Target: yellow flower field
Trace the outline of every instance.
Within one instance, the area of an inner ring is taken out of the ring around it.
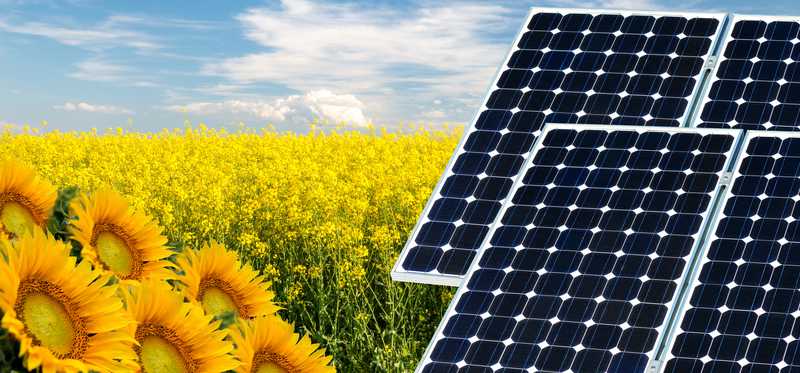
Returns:
[[[200,127],[149,134],[116,132],[0,134],[0,160],[15,159],[30,165],[44,178],[60,188],[78,185],[85,193],[109,188],[119,191],[135,208],[143,210],[161,224],[172,246],[200,248],[215,240],[234,250],[272,283],[282,315],[327,349],[339,371],[412,371],[452,294],[448,288],[392,283],[388,273],[461,134],[459,129],[436,131],[412,129],[393,134],[384,131],[327,133],[315,131],[302,135],[256,129],[231,133]]]

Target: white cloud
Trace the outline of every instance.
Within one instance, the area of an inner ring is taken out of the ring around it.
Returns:
[[[85,24],[61,17],[48,22],[18,20],[9,16],[0,15],[0,35],[4,32],[27,36],[32,36],[50,39],[61,44],[77,48],[89,52],[86,60],[77,64],[77,69],[69,73],[69,77],[82,80],[110,82],[123,82],[128,85],[138,87],[153,87],[160,84],[153,81],[153,72],[142,69],[129,60],[113,63],[106,60],[108,56],[120,52],[126,53],[131,51],[143,56],[200,62],[208,59],[204,57],[197,57],[168,51],[169,40],[182,36],[176,30],[185,30],[194,35],[211,35],[224,25],[220,23],[204,21],[141,15],[115,14],[95,23]],[[26,39],[8,38],[15,41]]]
[[[116,49],[132,50],[144,54],[153,54],[162,49],[162,45],[151,35],[142,31],[141,27],[135,28],[135,17],[113,16],[96,25],[81,25],[33,22],[24,22],[12,23],[5,19],[0,18],[0,31],[23,35],[44,37],[62,44],[78,48],[89,52],[89,57],[85,60],[76,64],[76,70],[71,72],[67,76],[75,79],[104,82],[141,82],[147,80],[136,76],[134,68],[127,65],[107,61],[103,56],[108,54],[107,50]]]
[[[76,64],[77,70],[67,75],[76,79],[92,81],[103,81],[107,82],[112,81],[118,81],[126,79],[129,73],[128,68],[122,65],[109,62],[97,59],[89,59]]]
[[[120,25],[133,25],[138,28],[142,27],[161,28],[168,28],[192,30],[197,31],[206,31],[218,29],[225,27],[222,23],[209,21],[160,17],[151,15],[121,14],[117,14],[108,17],[106,24],[115,26]]]
[[[90,58],[75,64],[75,71],[70,72],[67,76],[74,79],[99,82],[115,82],[124,85],[135,87],[151,88],[161,86],[161,84],[151,80],[153,74],[147,74],[139,72],[129,66],[97,58]]]
[[[54,25],[37,22],[28,22],[13,24],[0,19],[0,30],[11,33],[45,37],[66,45],[80,47],[93,50],[100,50],[115,47],[125,47],[140,50],[153,50],[161,47],[153,38],[141,32],[119,27],[112,21],[107,21],[95,26],[74,26]]]
[[[91,104],[84,102],[66,102],[62,105],[55,105],[53,109],[75,112],[77,111],[95,113],[114,114],[133,114],[133,111],[122,107],[107,105],[101,105]]]
[[[655,1],[649,0],[601,0],[596,2],[596,6],[600,9],[620,9],[643,10],[653,10],[662,9],[663,7]]]
[[[228,97],[251,97],[255,94],[246,91],[248,87],[246,84],[216,84],[212,85],[208,85],[199,87],[193,89],[193,92],[205,95]]]
[[[139,81],[135,81],[130,84],[136,87],[143,87],[147,88],[158,87],[161,85],[159,84],[154,82],[143,80]]]
[[[482,94],[489,79],[507,50],[506,42],[490,42],[486,37],[517,28],[517,17],[504,6],[461,3],[442,5],[426,5],[410,13],[386,9],[377,9],[350,4],[326,3],[301,0],[282,0],[282,8],[252,8],[237,16],[248,39],[261,45],[265,50],[204,65],[204,72],[223,76],[238,84],[260,82],[279,83],[300,91],[309,91],[317,89],[345,89],[363,96],[380,94],[397,85],[414,87],[415,92],[433,96],[445,93],[449,96],[472,97]],[[412,93],[407,97],[392,97],[396,100],[420,99],[420,95]]]
[[[576,0],[556,0],[552,1],[549,1],[550,4],[558,6],[587,8],[594,9],[611,9],[634,10],[660,10],[666,7],[660,4],[659,4],[657,0],[592,0],[588,1]],[[682,2],[684,3],[678,5],[679,8],[686,9],[690,3]]]
[[[443,119],[447,117],[447,115],[444,111],[438,110],[431,110],[433,111],[424,112],[422,115],[423,118],[430,119],[436,119],[438,120]]]
[[[327,90],[315,90],[302,95],[292,95],[267,101],[263,100],[229,100],[217,102],[193,102],[181,105],[173,105],[165,107],[168,111],[201,115],[236,114],[279,122],[290,122],[296,124],[308,124],[314,119],[337,123],[343,122],[356,126],[366,126],[371,121],[365,116],[363,102],[351,94],[336,94]]]
[[[7,32],[48,38],[63,44],[93,50],[99,50],[111,48],[131,48],[143,52],[156,50],[164,47],[155,35],[154,30],[175,29],[183,29],[193,31],[207,31],[222,28],[222,24],[215,22],[174,18],[168,18],[149,15],[123,14],[114,14],[95,24],[89,25],[77,25],[64,22],[56,23],[46,23],[33,21],[27,22],[11,22],[6,18],[0,18],[0,30]]]

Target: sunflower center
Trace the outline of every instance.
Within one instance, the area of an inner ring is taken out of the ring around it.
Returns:
[[[99,260],[105,269],[115,273],[119,277],[123,279],[136,279],[140,277],[142,264],[138,251],[134,250],[131,241],[125,233],[118,226],[100,224],[95,228],[94,235],[91,244],[96,250]]]
[[[227,311],[231,311],[242,317],[249,317],[249,309],[240,302],[237,293],[230,284],[226,281],[214,278],[202,280],[199,287],[198,299],[201,303],[204,310],[208,315],[218,315]]]
[[[58,286],[44,280],[27,280],[20,283],[17,300],[14,307],[17,314],[22,316],[26,331],[33,339],[35,344],[48,348],[58,358],[68,358],[79,359],[87,349],[88,336],[80,318],[76,316],[69,299]]]
[[[144,338],[141,344],[141,359],[145,373],[146,372],[182,373],[187,372],[185,361],[177,348],[161,337],[155,336],[149,336]]]
[[[38,222],[31,210],[25,206],[24,202],[19,202],[13,200],[2,203],[2,210],[0,210],[0,221],[5,230],[11,238],[27,233],[31,233],[36,226],[40,226]]]
[[[143,372],[148,373],[183,373],[196,371],[198,367],[185,344],[172,330],[161,325],[151,324],[142,324],[137,327],[136,336],[139,346],[135,347],[139,355],[140,360],[142,364]]]
[[[260,365],[259,365],[256,371],[256,373],[290,373],[284,369],[276,364],[272,362],[266,362]]]
[[[99,258],[104,263],[114,272],[120,275],[126,276],[131,274],[132,269],[133,255],[124,241],[115,234],[108,232],[102,232],[97,236],[96,246]]]
[[[288,360],[285,356],[263,350],[254,355],[251,373],[294,373],[298,371]]]
[[[213,315],[217,315],[226,311],[238,311],[235,303],[229,295],[217,287],[207,288],[201,300],[203,307],[207,314]]]

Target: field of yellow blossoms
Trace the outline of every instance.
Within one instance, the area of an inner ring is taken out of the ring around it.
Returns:
[[[45,372],[66,371],[223,372],[401,372],[413,370],[451,295],[448,288],[394,283],[389,278],[390,269],[459,138],[460,129],[348,132],[310,130],[308,134],[278,133],[270,129],[228,132],[200,127],[146,134],[121,131],[73,133],[0,131],[0,373],[40,368]]]

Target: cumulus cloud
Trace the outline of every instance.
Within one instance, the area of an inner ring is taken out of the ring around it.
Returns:
[[[410,13],[395,9],[378,9],[350,4],[317,2],[302,0],[282,0],[280,8],[252,8],[237,16],[248,39],[262,46],[261,51],[206,64],[203,70],[210,74],[219,75],[238,83],[268,82],[281,84],[300,91],[334,87],[361,94],[374,94],[382,92],[394,85],[413,86],[417,90],[429,93],[455,95],[476,95],[482,93],[491,75],[507,49],[507,45],[485,38],[517,27],[509,27],[514,13],[504,6],[461,3],[442,5],[425,5]]]
[[[355,126],[367,126],[370,122],[364,112],[364,103],[352,94],[336,94],[328,90],[315,90],[302,95],[295,95],[269,100],[228,100],[217,102],[192,102],[181,105],[173,105],[165,107],[169,111],[202,115],[231,114],[242,115],[279,122],[289,122],[299,124],[306,124],[315,119],[337,123],[343,122]]]
[[[84,102],[66,102],[62,105],[58,105],[54,106],[54,109],[73,112],[78,112],[76,111],[93,113],[114,114],[133,114],[133,111],[122,107],[107,105],[101,105],[91,104]]]

